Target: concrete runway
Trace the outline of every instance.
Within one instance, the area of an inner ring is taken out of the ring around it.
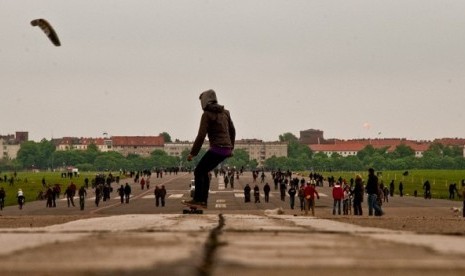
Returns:
[[[283,203],[274,190],[270,203],[245,203],[240,195],[244,184],[252,182],[250,176],[245,176],[235,183],[235,189],[224,188],[221,181],[213,178],[208,207],[204,215],[183,215],[180,200],[189,198],[188,184],[192,175],[181,174],[151,180],[151,190],[142,190],[133,184],[134,194],[129,204],[121,204],[118,199],[112,199],[97,207],[93,203],[90,194],[84,211],[66,205],[66,201],[60,201],[57,208],[45,208],[45,202],[28,202],[23,210],[19,210],[14,206],[3,209],[2,215],[14,216],[69,215],[94,215],[99,216],[44,227],[0,228],[0,275],[112,275],[257,275],[265,273],[269,275],[306,275],[310,274],[331,275],[346,273],[353,275],[464,275],[465,240],[464,236],[440,235],[422,235],[412,232],[360,226],[321,218],[301,216],[299,209],[290,211],[288,199]],[[386,208],[387,214],[391,208],[406,208],[414,210],[426,204],[438,212],[451,206],[457,206],[457,202],[394,197]],[[169,194],[166,207],[155,207],[152,187],[164,184]],[[331,213],[332,203],[330,196],[323,196],[317,203],[317,213]],[[330,195],[329,187],[319,188],[322,194]],[[285,211],[283,215],[278,215],[275,209],[281,207]]]

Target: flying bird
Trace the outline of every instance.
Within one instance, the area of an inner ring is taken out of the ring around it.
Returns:
[[[58,36],[52,26],[44,19],[36,19],[31,21],[31,25],[34,26],[39,26],[42,30],[48,37],[53,44],[58,47],[59,46],[61,46],[60,40],[59,40]]]

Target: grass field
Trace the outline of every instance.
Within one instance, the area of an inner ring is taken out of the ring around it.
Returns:
[[[84,179],[89,177],[89,186],[91,182],[91,179],[95,177],[96,172],[80,173],[79,177],[67,178],[61,178],[61,172],[18,172],[13,185],[10,184],[9,181],[5,182],[3,177],[6,175],[8,179],[14,176],[12,172],[2,172],[0,175],[1,178],[0,187],[3,187],[6,192],[5,206],[13,205],[17,205],[16,196],[19,187],[23,190],[26,200],[26,202],[35,200],[41,189],[44,193],[46,190],[42,185],[42,179],[45,178],[46,185],[61,184],[62,195],[68,185],[72,182],[79,188],[80,186],[84,185]]]
[[[417,190],[419,196],[423,196],[423,184],[427,179],[431,184],[432,198],[436,198],[449,199],[449,183],[457,183],[457,187],[460,192],[461,186],[461,180],[465,178],[465,170],[408,170],[408,176],[403,175],[404,171],[382,171],[382,174],[378,175],[380,181],[389,187],[390,182],[394,179],[395,187],[395,194],[399,194],[398,186],[401,181],[404,187],[404,195],[409,195],[413,196],[415,190]],[[338,172],[335,171],[331,172],[318,172],[326,178],[333,175],[337,180],[340,176],[348,181],[353,178],[358,174],[366,181],[368,175],[367,171],[355,172]],[[303,172],[303,176],[308,176],[309,172]]]

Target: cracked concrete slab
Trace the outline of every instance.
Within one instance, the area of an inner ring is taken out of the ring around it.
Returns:
[[[358,226],[340,222],[310,217],[300,217],[285,215],[242,215],[229,214],[223,215],[225,224],[217,234],[212,257],[212,275],[254,275],[266,273],[270,276],[287,274],[298,275],[308,274],[310,269],[322,275],[331,275],[349,271],[354,275],[369,275],[375,271],[377,275],[422,275],[453,274],[463,271],[465,265],[462,260],[465,255],[465,238],[460,236],[422,235],[410,232]],[[126,215],[92,218],[43,227],[31,228],[5,228],[0,230],[0,265],[3,275],[23,274],[32,275],[51,275],[63,273],[71,275],[197,275],[204,260],[204,251],[212,232],[219,224],[218,215],[153,215]]]

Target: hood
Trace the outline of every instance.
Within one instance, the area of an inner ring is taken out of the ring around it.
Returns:
[[[202,93],[201,94],[199,98],[201,102],[201,106],[204,111],[206,109],[208,105],[215,104],[217,104],[217,99],[215,91],[210,89],[210,90],[205,91]]]

